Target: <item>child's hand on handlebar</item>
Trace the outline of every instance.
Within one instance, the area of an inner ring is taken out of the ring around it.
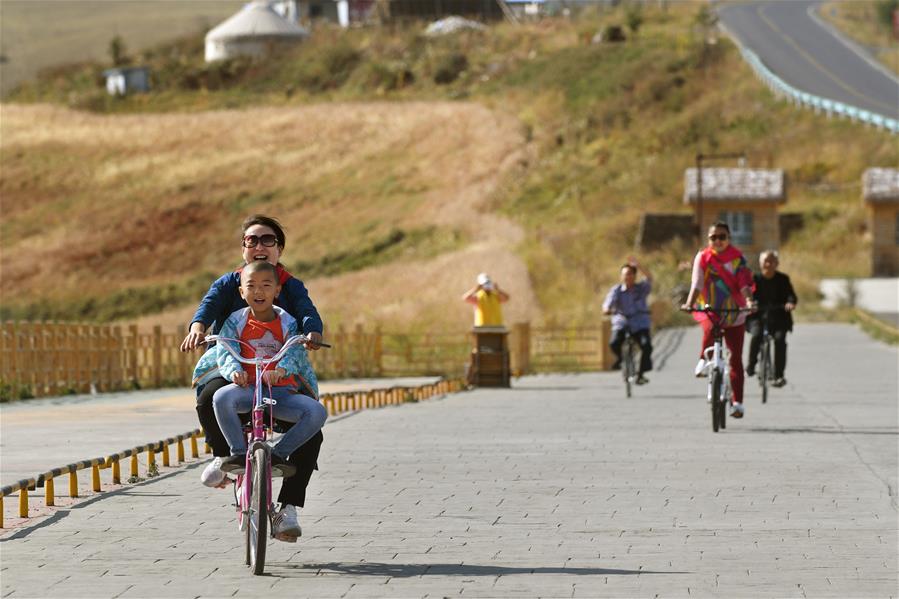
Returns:
[[[276,385],[288,374],[284,368],[279,367],[272,370],[267,370],[263,373],[262,377],[264,383],[270,386]]]
[[[242,370],[235,372],[231,375],[231,379],[233,383],[241,387],[246,387],[248,383],[248,376],[246,372]]]

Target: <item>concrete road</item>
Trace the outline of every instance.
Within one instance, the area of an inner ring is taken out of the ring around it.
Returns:
[[[723,6],[718,13],[727,30],[752,51],[776,74],[795,88],[825,98],[834,100],[892,118],[899,118],[899,81],[884,68],[879,68],[863,55],[842,41],[814,12],[821,2],[816,0],[796,0],[792,1],[754,1]]]
[[[754,379],[749,379],[746,419],[729,422],[726,431],[712,434],[703,382],[690,376],[700,343],[696,329],[669,331],[658,337],[651,383],[626,400],[617,374],[551,375],[517,379],[512,390],[482,389],[418,403],[361,412],[328,424],[320,471],[311,483],[309,502],[300,515],[305,534],[296,545],[271,541],[266,575],[253,578],[242,564],[244,549],[229,504],[230,491],[203,488],[197,481],[202,462],[56,512],[50,519],[13,531],[0,540],[0,596],[8,597],[512,597],[897,597],[897,438],[897,349],[872,341],[851,326],[801,324],[791,339],[788,383],[761,406]]]

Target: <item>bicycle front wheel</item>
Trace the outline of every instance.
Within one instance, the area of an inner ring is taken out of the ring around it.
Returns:
[[[254,452],[251,462],[252,468],[252,489],[250,497],[249,514],[249,520],[247,530],[247,547],[249,558],[249,564],[254,575],[261,575],[264,570],[268,528],[268,487],[267,483],[268,459],[265,449],[257,448]]]
[[[721,393],[722,373],[717,368],[713,369],[709,378],[710,392],[710,401],[713,432],[718,432],[720,423],[719,416],[719,411],[723,403],[721,400]]]
[[[771,363],[770,340],[765,339],[763,346],[760,369],[758,374],[762,395],[762,403],[767,403]]]
[[[633,351],[630,343],[627,343],[624,350],[624,364],[622,369],[625,385],[626,397],[630,398],[632,395],[632,388],[634,365]]]

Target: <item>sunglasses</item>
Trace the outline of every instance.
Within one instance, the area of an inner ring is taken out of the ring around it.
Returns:
[[[711,241],[723,241],[728,239],[728,235],[726,234],[712,234],[707,237]]]
[[[260,236],[252,235],[245,236],[242,242],[243,247],[248,248],[254,248],[261,242],[262,245],[266,247],[274,247],[277,243],[277,237],[273,234],[265,234]]]

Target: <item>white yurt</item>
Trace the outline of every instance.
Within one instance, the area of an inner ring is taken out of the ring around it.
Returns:
[[[257,0],[247,4],[243,9],[211,30],[205,37],[205,61],[209,62],[231,58],[237,56],[265,56],[274,45],[298,43],[308,36],[309,32],[297,24],[286,19],[273,10],[267,1]]]

